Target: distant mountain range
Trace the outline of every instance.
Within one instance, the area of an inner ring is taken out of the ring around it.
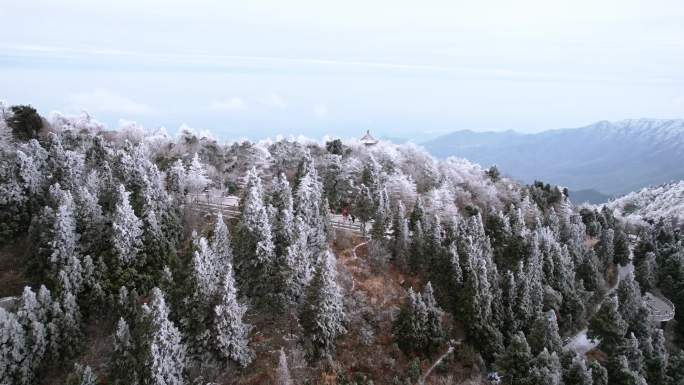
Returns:
[[[502,173],[528,183],[537,180],[567,186],[571,192],[571,198],[577,202],[588,201],[594,203],[604,201],[611,196],[617,196],[646,187],[684,179],[684,120],[632,119],[614,122],[602,121],[585,127],[553,130],[532,134],[523,134],[512,131],[498,132],[475,132],[468,130],[456,131],[423,144],[436,157],[460,156],[484,166],[497,165]]]

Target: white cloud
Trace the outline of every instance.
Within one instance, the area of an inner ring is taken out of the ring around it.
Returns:
[[[67,109],[74,110],[85,110],[93,112],[104,112],[128,114],[144,114],[153,111],[151,107],[145,104],[134,101],[124,96],[102,88],[98,88],[90,92],[84,92],[72,94],[67,97],[68,105]]]
[[[267,105],[275,108],[284,109],[287,105],[286,101],[285,100],[282,96],[274,92],[270,92],[263,101],[263,103]]]
[[[328,112],[328,109],[326,105],[324,104],[319,104],[314,107],[314,114],[318,117],[322,117],[320,118],[327,116]]]
[[[247,107],[245,102],[241,98],[237,97],[231,97],[233,98],[222,100],[216,100],[211,102],[208,107],[209,109],[217,111],[234,111],[243,110]]]

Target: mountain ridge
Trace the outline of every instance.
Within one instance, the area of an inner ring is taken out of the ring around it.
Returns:
[[[660,184],[684,178],[684,172],[679,165],[684,164],[684,119],[662,119],[640,118],[610,122],[605,120],[577,128],[563,128],[528,134],[512,131],[494,132],[475,132],[471,130],[459,130],[422,144],[434,155],[440,157],[457,156],[466,158],[484,166],[497,165],[513,177],[528,183],[540,178],[547,182],[564,185],[573,190],[594,190],[607,195],[621,195],[647,186]]]

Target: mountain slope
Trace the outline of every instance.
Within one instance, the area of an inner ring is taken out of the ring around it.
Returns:
[[[553,130],[535,134],[522,134],[511,131],[478,133],[467,130],[455,132],[423,144],[431,153],[439,157],[456,156],[463,157],[486,166],[496,164],[512,176],[529,183],[536,179],[566,186],[573,190],[593,189],[608,195],[619,195],[650,185],[656,185],[684,178],[684,170],[681,166],[684,162],[684,120],[635,119],[612,122],[603,121],[581,128]]]
[[[680,223],[684,222],[684,180],[679,182],[666,184],[660,186],[645,188],[639,191],[635,191],[608,203],[608,207],[616,210],[626,218],[635,221],[642,219],[651,219],[656,220],[662,217],[677,217]]]

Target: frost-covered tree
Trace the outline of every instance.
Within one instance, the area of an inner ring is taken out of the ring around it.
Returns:
[[[314,253],[322,252],[326,248],[327,236],[325,226],[325,217],[327,214],[322,198],[322,193],[320,183],[315,178],[315,173],[310,173],[303,176],[294,194],[294,201],[295,215],[301,218],[308,227],[308,238],[307,243]]]
[[[237,291],[233,277],[232,268],[228,264],[228,270],[224,278],[218,303],[214,308],[213,335],[213,340],[218,353],[222,358],[229,359],[244,367],[248,365],[254,358],[254,354],[248,346],[251,327],[243,321],[244,316],[246,311],[246,307],[238,302],[237,295]]]
[[[572,360],[570,367],[568,368],[564,378],[565,385],[593,385],[592,370],[587,367],[586,362],[583,357],[575,356]]]
[[[135,341],[128,324],[123,318],[120,318],[117,323],[114,339],[113,350],[109,372],[109,379],[112,384],[117,385],[123,385],[139,383],[139,377],[141,373],[139,371],[140,362],[136,356],[138,347],[136,345],[138,341]]]
[[[143,383],[153,385],[181,385],[185,383],[186,348],[182,341],[182,337],[179,331],[169,319],[169,310],[160,288],[153,288],[149,304],[143,305],[143,312],[148,322],[147,326],[148,330],[147,339],[148,355],[145,365],[147,372],[144,377]]]
[[[263,202],[263,193],[260,179],[254,167],[248,172],[247,179],[248,188],[242,201],[242,217],[237,231],[235,265],[241,285],[247,294],[257,296],[266,304],[273,293],[273,282],[271,278],[275,271],[275,248],[268,209]]]
[[[120,184],[118,192],[119,197],[112,220],[112,244],[113,250],[119,262],[123,265],[128,265],[134,262],[139,250],[142,246],[142,234],[143,236],[142,222],[135,214],[130,204],[129,199],[130,193],[126,191],[124,186]]]
[[[68,385],[98,385],[99,382],[97,377],[90,366],[85,366],[75,363],[73,372],[68,376],[66,383]]]
[[[225,273],[228,264],[233,264],[233,252],[229,232],[220,212],[217,215],[217,219],[213,229],[213,233],[211,239],[211,248],[214,254],[216,266],[215,270],[217,271],[217,280],[220,281]]]
[[[167,172],[166,177],[167,189],[178,201],[182,202],[184,198],[188,188],[187,174],[184,166],[182,160],[178,159],[171,166]]]
[[[600,340],[600,348],[609,354],[615,353],[627,331],[627,325],[620,314],[618,307],[618,302],[616,297],[610,296],[603,301],[600,308],[590,322],[587,335],[591,338],[596,338]]]
[[[293,243],[295,235],[293,225],[294,220],[293,203],[293,198],[289,183],[285,175],[281,173],[278,177],[274,179],[270,200],[273,207],[276,211],[273,225],[274,241],[277,255],[283,255],[288,246]]]
[[[563,380],[562,367],[557,353],[551,352],[545,349],[534,358],[533,365],[530,377],[530,383],[535,384],[564,385]]]
[[[595,360],[590,362],[589,367],[591,370],[593,385],[608,385],[608,376],[607,369]]]
[[[336,262],[335,257],[331,251],[327,250],[321,257],[317,270],[310,287],[301,321],[307,335],[311,339],[317,353],[332,354],[335,349],[335,340],[341,335],[347,332],[345,325],[347,317],[343,305],[342,290],[336,281],[337,277]]]
[[[396,212],[394,218],[392,229],[393,237],[393,256],[395,261],[399,266],[406,267],[407,261],[407,255],[410,243],[409,224],[406,217],[404,204],[400,201],[397,204]]]
[[[80,249],[83,255],[96,255],[103,251],[104,231],[105,219],[101,205],[99,204],[97,195],[84,186],[81,186],[76,195],[76,227],[77,231],[80,235]]]
[[[4,308],[0,308],[0,363],[0,383],[5,384],[28,384],[30,379],[30,368],[25,367],[25,360],[29,354],[28,351],[29,347],[25,331],[16,316],[12,312],[7,312]]]
[[[276,372],[276,385],[293,385],[293,382],[290,373],[287,361],[287,357],[282,346],[279,352],[278,365]]]
[[[522,384],[526,384],[530,381],[533,358],[531,351],[524,334],[519,332],[512,337],[510,342],[505,351],[496,357],[496,366],[503,376],[502,383],[511,385]]]
[[[535,321],[530,328],[530,336],[528,340],[533,351],[538,354],[543,350],[546,349],[550,352],[560,353],[561,351],[562,345],[555,313],[552,309],[550,311],[543,313],[539,313]]]
[[[442,329],[441,320],[442,311],[437,306],[433,294],[432,286],[428,282],[422,294],[416,293],[410,288],[408,293],[408,297],[398,316],[393,326],[393,332],[395,340],[399,346],[406,354],[415,353],[427,355],[433,354],[443,341],[444,333]]]
[[[304,289],[309,283],[313,273],[312,268],[313,264],[311,252],[306,243],[306,226],[300,218],[296,218],[293,230],[295,238],[291,245],[289,245],[283,254],[279,256],[276,265],[278,273],[276,279],[279,286],[276,292],[279,293],[279,297],[280,305],[285,309],[291,306],[299,303],[304,296]]]
[[[189,191],[193,193],[198,193],[203,191],[212,181],[206,176],[206,170],[204,165],[199,158],[199,154],[195,153],[191,162],[188,169],[186,179],[187,186]]]
[[[78,242],[78,235],[76,231],[76,222],[74,216],[74,203],[70,191],[63,191],[60,197],[60,202],[55,214],[53,226],[53,236],[51,244],[52,250],[50,257],[50,264],[51,268],[55,273],[68,264],[70,259],[73,257],[77,250]]]

